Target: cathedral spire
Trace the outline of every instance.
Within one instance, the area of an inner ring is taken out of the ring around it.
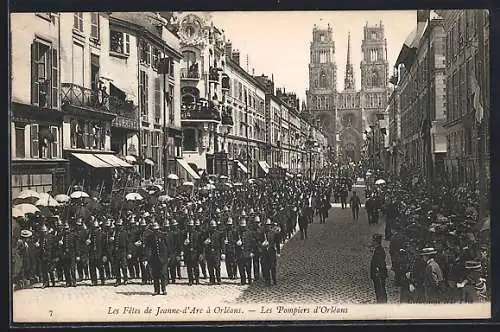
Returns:
[[[348,34],[347,56],[346,66],[345,77],[344,86],[344,90],[354,90],[355,88],[353,66],[351,62],[350,45],[350,31]]]

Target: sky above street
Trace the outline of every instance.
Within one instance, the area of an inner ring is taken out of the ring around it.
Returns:
[[[314,24],[326,27],[329,22],[333,30],[333,38],[335,42],[335,60],[337,64],[337,90],[343,90],[346,58],[348,33],[351,33],[351,59],[353,63],[357,88],[360,89],[360,77],[361,43],[363,36],[363,28],[366,24],[373,25],[383,23],[387,40],[389,71],[391,76],[395,61],[406,38],[416,26],[416,11],[293,11],[271,12],[234,12],[211,12],[214,25],[225,32],[226,38],[231,40],[234,49],[238,49],[241,54],[241,67],[247,69],[246,58],[248,53],[248,67],[250,74],[255,68],[255,75],[265,74],[269,76],[274,73],[275,87],[285,87],[286,91],[294,91],[301,100],[305,100],[305,91],[308,87],[309,82],[308,75],[309,49],[312,38],[312,31]]]

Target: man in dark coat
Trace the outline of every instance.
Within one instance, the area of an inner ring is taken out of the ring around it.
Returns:
[[[357,195],[356,191],[352,191],[352,195],[349,202],[352,212],[353,216],[353,220],[355,221],[359,219],[359,210],[361,206],[361,202],[358,196]]]
[[[100,280],[103,286],[105,282],[104,267],[102,259],[104,252],[103,250],[104,246],[104,236],[102,230],[100,229],[98,221],[96,220],[90,232],[89,243],[89,264],[91,281],[93,286],[97,286],[97,275],[96,271],[98,271]]]
[[[128,233],[123,228],[123,220],[119,219],[115,226],[114,234],[111,238],[112,244],[114,269],[116,278],[115,286],[121,285],[121,277],[123,272],[123,284],[127,284],[128,280],[127,267],[127,260],[132,258],[128,251],[129,250]]]
[[[89,260],[89,251],[87,242],[88,236],[88,231],[87,227],[83,223],[83,218],[78,218],[76,223],[75,230],[75,234],[77,242],[76,251],[76,262],[79,279],[77,280],[81,281],[88,278],[89,274],[88,266]]]
[[[53,236],[49,233],[46,225],[44,224],[41,228],[39,236],[35,244],[39,249],[39,256],[41,271],[42,281],[43,283],[42,288],[49,287],[49,278],[53,286],[55,286],[55,278],[52,259],[53,253],[53,245],[54,240]]]
[[[200,247],[199,243],[200,235],[198,231],[194,227],[194,221],[190,219],[186,230],[183,236],[184,240],[183,247],[183,253],[185,264],[186,262],[188,277],[188,283],[190,287],[194,283],[199,284],[199,266],[198,261],[200,253]]]
[[[435,260],[435,256],[437,252],[434,248],[429,247],[422,249],[420,254],[423,260],[426,264],[425,272],[424,277],[424,281],[425,299],[426,303],[440,303],[442,299],[444,284],[444,280],[442,271],[439,265]]]
[[[262,267],[264,280],[267,286],[271,286],[271,279],[274,285],[278,284],[277,283],[276,271],[277,259],[277,255],[280,255],[280,244],[279,233],[272,229],[272,224],[269,218],[266,221],[265,229],[263,233],[263,238],[261,238],[262,242],[260,244],[262,248]]]
[[[206,234],[206,239],[204,240],[205,252],[205,256],[207,261],[208,269],[210,280],[210,285],[218,284],[219,286],[221,283],[221,257],[224,253],[224,248],[223,239],[220,232],[217,229],[217,224],[215,220],[210,220],[210,228]]]
[[[114,273],[113,269],[115,264],[112,264],[112,241],[109,239],[113,236],[113,231],[111,228],[111,220],[107,219],[104,224],[102,232],[103,234],[103,255],[102,259],[105,276],[105,280],[114,278]]]
[[[237,271],[236,256],[236,252],[237,230],[233,226],[233,221],[230,216],[227,221],[227,225],[225,231],[225,238],[224,240],[226,257],[225,258],[226,267],[228,276],[231,280],[236,278]]]
[[[248,281],[249,286],[252,282],[251,267],[252,263],[251,261],[254,255],[255,247],[255,241],[253,233],[250,229],[247,228],[245,219],[242,219],[240,223],[240,228],[238,232],[238,239],[236,242],[236,254],[237,260],[241,281],[241,285],[245,285]]]
[[[384,250],[382,246],[382,236],[379,234],[374,234],[372,239],[372,243],[374,250],[370,265],[370,277],[373,281],[375,290],[376,298],[377,303],[387,303],[387,298],[386,287],[385,287],[387,275],[386,259],[386,255]]]
[[[301,208],[299,211],[298,222],[301,236],[301,240],[307,239],[308,237],[307,233],[308,225],[308,219],[305,213],[304,208]]]
[[[153,295],[159,295],[161,290],[162,295],[166,295],[166,270],[168,263],[169,257],[167,240],[164,233],[161,232],[159,224],[155,222],[153,225],[153,232],[151,233],[146,241],[149,255],[148,261],[151,267],[154,289]]]
[[[66,223],[64,227],[64,232],[62,235],[62,237],[58,243],[61,247],[62,254],[61,259],[63,267],[66,283],[66,287],[76,287],[76,252],[77,240],[73,232],[70,228],[69,224]]]

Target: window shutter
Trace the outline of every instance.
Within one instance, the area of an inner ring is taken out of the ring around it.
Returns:
[[[52,93],[51,98],[51,104],[50,104],[52,108],[57,108],[58,106],[58,83],[59,79],[58,74],[58,56],[57,49],[53,48],[51,56],[52,60],[52,66],[51,89]]]
[[[31,91],[31,100],[32,104],[38,104],[39,102],[39,93],[38,70],[38,66],[37,62],[38,58],[38,44],[34,41],[31,46],[31,68],[32,66],[31,75],[31,80],[32,84]]]
[[[130,54],[130,35],[126,33],[124,33],[124,41],[125,45],[124,46],[125,54]]]
[[[31,127],[31,154],[32,158],[39,158],[39,129],[38,124],[32,124]]]
[[[57,158],[58,156],[58,148],[59,142],[58,127],[56,126],[52,126],[51,125],[50,130],[52,136],[51,151],[51,157],[53,158]]]
[[[161,84],[160,77],[156,77],[155,80],[155,88],[154,86],[155,92],[155,118],[159,119],[161,116]]]

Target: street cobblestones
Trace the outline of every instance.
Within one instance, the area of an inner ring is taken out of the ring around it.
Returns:
[[[182,268],[183,278],[176,283],[167,286],[167,296],[151,297],[152,285],[141,285],[139,280],[133,280],[131,284],[113,287],[113,281],[109,280],[105,286],[91,287],[89,281],[80,282],[77,288],[65,288],[61,282],[59,287],[40,288],[36,284],[34,288],[15,291],[13,295],[14,310],[61,310],[112,303],[124,305],[137,304],[146,302],[152,305],[168,303],[178,304],[199,302],[204,303],[236,304],[241,303],[295,303],[348,304],[375,303],[375,295],[369,275],[369,264],[371,257],[369,249],[372,233],[377,232],[383,234],[383,222],[378,225],[368,225],[365,209],[360,209],[360,218],[355,223],[352,219],[351,210],[333,206],[326,224],[319,224],[317,220],[309,226],[309,238],[302,241],[298,233],[285,245],[278,260],[278,284],[273,286],[265,286],[262,280],[250,285],[240,285],[239,280],[230,280],[226,278],[225,265],[221,269],[223,278],[222,285],[208,285],[208,279],[200,279],[200,285],[188,286],[186,268]],[[388,303],[398,303],[399,293],[394,284],[392,271],[387,281]],[[383,242],[388,255],[388,243]],[[390,267],[389,256],[386,264]]]

